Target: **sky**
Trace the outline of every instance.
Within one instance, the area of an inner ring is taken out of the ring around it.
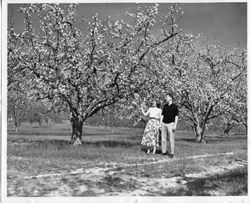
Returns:
[[[236,46],[247,47],[247,3],[241,2],[236,3],[229,2],[225,3],[180,3],[179,5],[185,13],[179,24],[184,32],[195,34],[202,33],[210,40],[218,40],[222,42],[222,44]],[[80,25],[82,17],[89,19],[94,13],[98,13],[100,17],[104,19],[110,16],[114,19],[119,19],[124,18],[123,12],[135,10],[135,3],[81,3],[77,8],[77,21]],[[15,11],[24,4],[8,4],[8,16],[13,15],[16,31],[19,32],[23,29],[23,16]],[[172,4],[164,3],[159,3],[159,12],[164,12]],[[150,4],[138,4],[142,7]],[[37,24],[36,22],[34,28]]]

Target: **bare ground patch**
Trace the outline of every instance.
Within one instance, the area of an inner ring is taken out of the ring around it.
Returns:
[[[186,191],[190,188],[190,184],[194,183],[198,180],[222,175],[231,171],[246,168],[247,162],[240,159],[232,158],[237,152],[229,152],[210,155],[197,155],[188,157],[172,159],[163,158],[158,160],[152,160],[147,162],[135,164],[119,164],[111,162],[107,164],[103,163],[98,167],[81,168],[66,172],[55,173],[36,175],[31,176],[20,174],[17,176],[8,175],[8,196],[88,196],[127,195],[173,195],[179,192],[179,193],[189,195]],[[194,161],[204,162],[204,164],[209,157],[218,157],[222,156],[224,161],[222,161],[214,166],[207,166],[207,165],[194,172],[188,170],[186,162]],[[180,167],[181,171],[178,176],[177,173],[169,171],[165,171],[171,162],[180,162],[183,166]],[[208,195],[227,195],[222,192],[214,191],[212,190],[206,193]],[[161,174],[156,174],[159,170]],[[18,157],[14,157],[14,159],[18,159]]]

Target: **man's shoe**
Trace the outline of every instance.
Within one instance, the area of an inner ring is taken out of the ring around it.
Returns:
[[[170,159],[171,158],[174,158],[174,154],[169,154]]]
[[[162,153],[162,155],[166,156],[168,154],[166,153]]]

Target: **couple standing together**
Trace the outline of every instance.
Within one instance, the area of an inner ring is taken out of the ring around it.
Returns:
[[[171,94],[167,94],[166,97],[166,103],[161,110],[155,101],[152,103],[152,107],[149,108],[147,112],[146,113],[142,107],[141,109],[144,116],[149,116],[149,120],[145,128],[141,144],[147,147],[147,153],[150,153],[151,149],[153,154],[155,154],[156,150],[156,149],[159,145],[159,132],[161,128],[161,147],[163,156],[168,154],[170,158],[174,158],[174,140],[175,132],[178,120],[178,108],[173,102],[173,98]],[[169,144],[170,149],[168,152],[168,142]]]

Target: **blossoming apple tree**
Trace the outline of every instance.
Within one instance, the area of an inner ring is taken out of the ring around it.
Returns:
[[[241,114],[239,117],[243,118],[244,114],[240,113],[238,109],[234,109],[238,106],[246,107],[246,94],[238,90],[238,86],[239,82],[246,84],[246,72],[247,68],[246,61],[246,51],[236,48],[224,48],[218,43],[202,43],[196,36],[196,39],[185,41],[187,40],[175,39],[179,41],[173,54],[167,55],[173,61],[165,65],[170,68],[165,69],[170,80],[166,83],[175,95],[179,104],[181,113],[190,123],[195,133],[197,142],[204,142],[205,138],[204,134],[205,128],[209,121],[210,121],[229,112],[234,115]],[[245,99],[237,99],[243,96]]]
[[[26,88],[27,81],[23,81],[22,78],[26,74],[24,69],[18,67],[19,62],[19,58],[18,57],[21,53],[21,42],[18,35],[14,32],[14,23],[12,17],[11,18],[11,19],[8,30],[8,48],[7,46],[8,52],[7,58],[8,64],[8,85],[7,83],[8,91],[8,118],[13,121],[14,124],[17,132],[19,127],[26,117],[29,104],[29,101],[25,90]]]
[[[29,83],[29,88],[28,95],[33,98],[46,99],[50,102],[51,108],[69,110],[71,115],[72,133],[71,139],[73,144],[80,144],[82,137],[82,128],[84,121],[105,107],[113,104],[122,99],[128,98],[135,92],[141,89],[151,75],[147,74],[152,67],[150,65],[152,61],[151,54],[159,47],[178,35],[180,30],[176,24],[177,19],[182,15],[181,10],[175,5],[171,6],[168,13],[164,14],[159,14],[158,9],[158,5],[152,5],[146,8],[137,8],[134,13],[126,13],[130,19],[128,22],[121,20],[113,22],[110,18],[101,21],[96,13],[89,22],[85,19],[81,27],[75,22],[77,5],[68,5],[66,11],[58,4],[34,4],[21,9],[25,17],[24,26],[24,31],[18,36],[21,43],[19,47],[21,49],[16,54],[17,62],[16,66],[7,66],[10,73],[17,68],[27,71],[24,79],[28,79]],[[39,29],[35,30],[32,25],[34,15],[39,18]],[[160,27],[161,29],[155,35],[155,29]]]
[[[157,50],[158,56],[151,64],[155,71],[154,75],[151,71],[152,76],[148,81],[146,87],[136,96],[131,101],[131,105],[123,105],[123,115],[129,115],[141,119],[142,116],[138,106],[144,103],[155,99],[163,103],[166,93],[171,92],[174,97],[174,102],[178,104],[180,111],[180,115],[187,125],[191,126],[196,137],[196,142],[205,142],[205,132],[206,126],[213,124],[219,127],[219,122],[215,122],[220,119],[222,123],[226,125],[228,119],[233,122],[247,126],[247,76],[247,71],[246,50],[237,48],[226,48],[217,43],[202,43],[202,35],[182,34],[168,41],[167,46],[162,46]]]

